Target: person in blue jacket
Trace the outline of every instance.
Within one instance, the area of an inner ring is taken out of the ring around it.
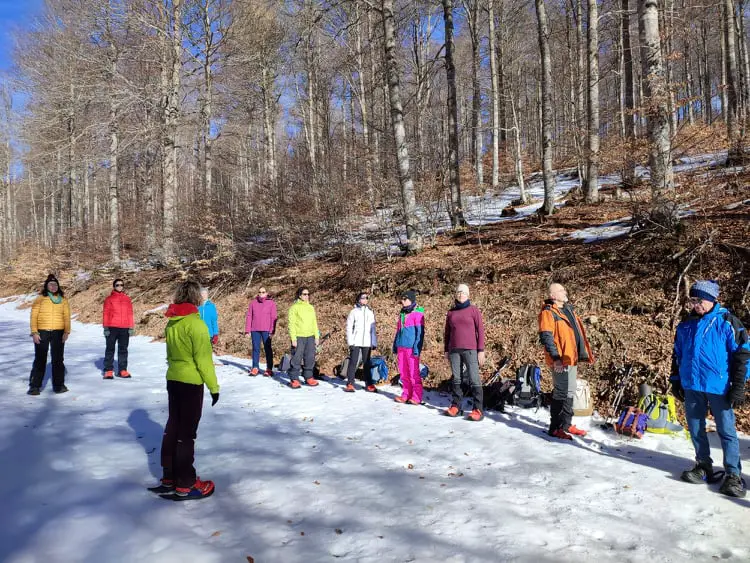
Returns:
[[[687,423],[696,454],[696,465],[691,469],[682,473],[681,480],[691,483],[714,482],[720,478],[721,472],[714,473],[706,429],[705,420],[709,407],[714,416],[723,451],[725,476],[719,492],[732,497],[744,497],[746,493],[741,476],[740,448],[735,426],[734,408],[744,402],[750,350],[747,331],[740,321],[718,302],[719,285],[713,280],[701,280],[692,285],[689,294],[690,314],[678,325],[675,337],[670,381],[674,395],[685,403]]]
[[[215,305],[208,297],[209,289],[204,287],[201,290],[201,304],[198,309],[199,311],[200,317],[204,322],[207,325],[212,346],[216,346],[218,343],[219,328],[218,323],[218,313]]]

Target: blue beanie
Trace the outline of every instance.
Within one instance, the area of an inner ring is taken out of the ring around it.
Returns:
[[[718,283],[712,280],[699,280],[694,283],[690,289],[689,296],[703,299],[712,302],[716,302],[720,291]]]

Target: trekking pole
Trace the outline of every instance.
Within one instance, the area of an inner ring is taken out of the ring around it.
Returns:
[[[500,378],[502,373],[510,364],[510,357],[503,357],[500,361],[496,370],[493,374],[485,384],[488,386],[493,384],[497,382]]]
[[[616,392],[610,407],[610,411],[605,421],[601,426],[603,429],[612,428],[614,419],[617,417],[617,412],[624,397],[626,387],[632,375],[633,370],[633,366],[631,363],[626,370],[624,375],[618,384]]]

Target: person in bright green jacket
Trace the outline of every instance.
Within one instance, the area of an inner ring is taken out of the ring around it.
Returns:
[[[165,315],[169,319],[165,332],[166,337],[168,369],[166,373],[169,411],[161,448],[161,464],[164,472],[160,485],[150,490],[162,494],[172,494],[179,499],[205,498],[213,493],[215,484],[211,481],[202,481],[197,477],[194,465],[194,446],[203,405],[204,385],[208,388],[212,398],[212,407],[219,401],[219,387],[212,358],[212,348],[207,326],[200,317],[198,307],[201,303],[200,285],[192,280],[179,284],[175,294],[174,303],[170,305]]]
[[[302,287],[297,290],[296,300],[288,312],[288,327],[292,350],[291,367],[289,371],[290,383],[290,388],[301,388],[299,378],[304,365],[304,379],[308,386],[318,386],[317,380],[313,377],[316,349],[319,344],[320,333],[318,329],[317,320],[314,307],[309,303],[310,293],[308,287]]]

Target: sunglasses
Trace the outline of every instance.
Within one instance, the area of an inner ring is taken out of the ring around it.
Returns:
[[[124,287],[124,284],[115,284],[114,288],[115,287]]]
[[[306,292],[304,293],[302,293],[301,296],[309,296],[310,294]]]

